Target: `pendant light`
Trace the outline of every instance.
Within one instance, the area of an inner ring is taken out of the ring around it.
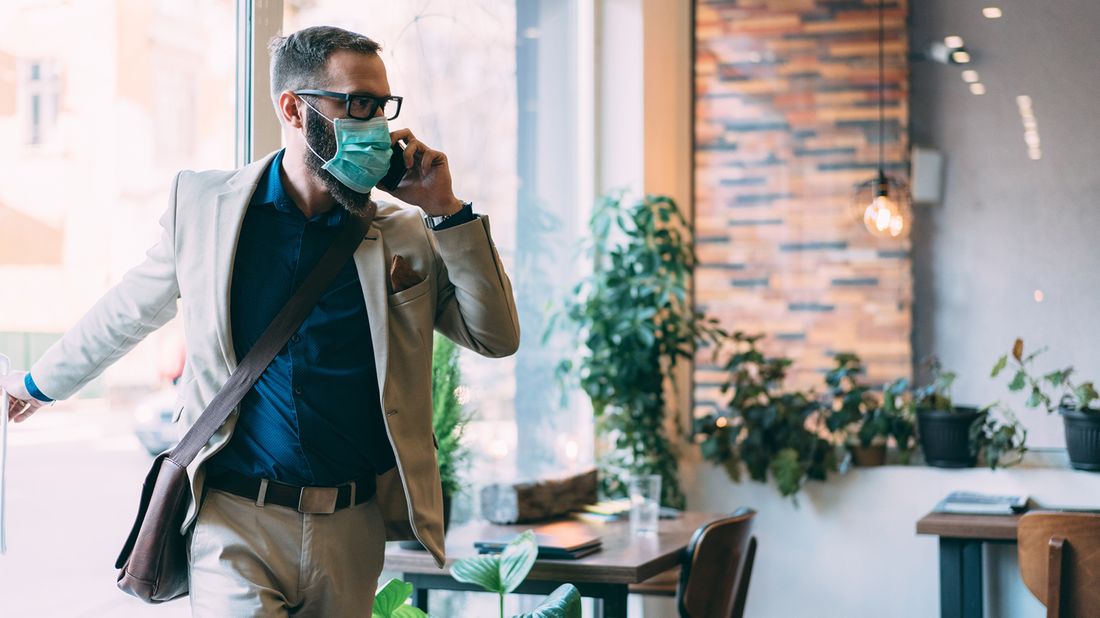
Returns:
[[[879,99],[878,105],[879,111],[879,165],[876,177],[857,186],[854,205],[855,215],[872,235],[883,237],[898,237],[907,231],[910,221],[909,197],[907,186],[900,180],[886,175],[884,150],[885,140],[885,113],[884,92],[885,84],[884,61],[884,6],[885,0],[879,0],[879,42],[878,49],[879,85],[878,89]]]

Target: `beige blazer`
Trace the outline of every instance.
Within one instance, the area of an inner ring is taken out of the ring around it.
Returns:
[[[418,539],[442,566],[444,559],[441,488],[432,433],[431,369],[433,328],[461,345],[491,358],[514,354],[521,335],[511,285],[492,241],[488,217],[438,232],[429,230],[419,210],[381,203],[370,233],[354,254],[369,318],[386,427],[398,467],[379,478],[379,502],[386,519],[389,539]],[[191,425],[227,380],[236,363],[229,323],[230,284],[236,245],[248,203],[273,154],[236,171],[181,172],[175,179],[168,209],[161,219],[162,235],[143,263],[130,271],[31,368],[40,389],[57,400],[71,396],[151,332],[165,324],[181,309],[187,349],[185,369],[180,384],[175,417]],[[187,532],[197,513],[196,496],[202,496],[204,462],[229,442],[239,413],[235,410],[188,468],[193,493],[181,533]],[[395,253],[403,256],[424,281],[400,292],[390,294],[387,267]]]

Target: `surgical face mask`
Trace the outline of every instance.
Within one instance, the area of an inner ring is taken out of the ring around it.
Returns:
[[[327,171],[343,184],[354,191],[367,194],[388,173],[392,151],[387,119],[379,116],[369,120],[347,119],[329,119],[306,101],[308,107],[333,124],[336,144],[336,150],[332,158],[327,161],[317,153],[309,143],[308,136],[304,139],[307,146],[316,157],[324,162],[321,169]]]

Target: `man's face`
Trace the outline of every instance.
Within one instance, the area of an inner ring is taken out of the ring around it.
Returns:
[[[319,84],[309,86],[342,93],[367,94],[382,97],[391,95],[384,65],[379,55],[339,50],[329,57],[326,67],[329,80],[327,84]],[[323,160],[306,148],[303,154],[306,167],[318,177],[336,201],[347,209],[353,211],[360,210],[369,203],[370,193],[359,193],[347,187],[326,170],[321,169],[323,164],[334,156],[337,148],[333,124],[307,106],[301,106],[305,114],[305,135],[309,145]],[[303,99],[331,120],[348,117],[344,101],[323,97],[303,95]]]

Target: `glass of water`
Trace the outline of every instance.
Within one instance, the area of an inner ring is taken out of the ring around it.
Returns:
[[[629,485],[629,497],[631,502],[630,523],[632,533],[638,535],[657,535],[661,493],[661,475],[641,475],[631,478]]]

